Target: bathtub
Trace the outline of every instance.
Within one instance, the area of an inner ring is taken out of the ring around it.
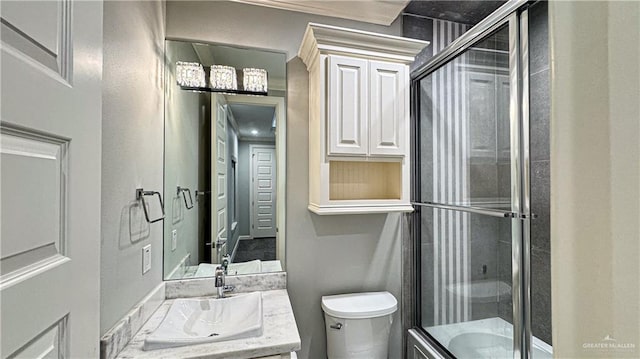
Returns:
[[[429,333],[459,359],[504,358],[513,359],[512,344],[513,331],[512,324],[501,318],[495,317],[486,319],[430,327],[426,329]],[[532,339],[532,359],[549,359],[553,358],[553,353],[552,346],[534,336]]]

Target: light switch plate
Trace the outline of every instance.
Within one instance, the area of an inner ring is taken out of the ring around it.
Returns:
[[[177,229],[173,229],[172,231],[171,248],[172,251],[175,251],[177,247]]]
[[[143,260],[142,259],[143,267],[143,271],[142,269],[143,274],[147,273],[151,268],[151,245],[149,244],[145,246],[144,245],[142,254]]]

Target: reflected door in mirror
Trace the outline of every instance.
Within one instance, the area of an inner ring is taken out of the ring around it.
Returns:
[[[215,144],[212,148],[212,156],[213,162],[212,166],[215,170],[215,174],[213,177],[212,189],[214,189],[215,197],[213,203],[215,203],[215,209],[212,213],[212,232],[215,237],[211,249],[211,257],[212,263],[222,263],[221,259],[227,252],[227,197],[226,193],[227,189],[226,142],[226,131],[227,115],[224,97],[220,95],[212,95],[212,101],[213,117],[212,119],[215,124],[212,128],[212,138]]]
[[[251,190],[252,212],[252,220],[251,235],[253,238],[276,237],[276,211],[275,213],[276,204],[275,147],[271,145],[251,145],[252,169],[252,186]]]

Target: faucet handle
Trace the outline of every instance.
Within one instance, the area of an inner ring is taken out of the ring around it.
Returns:
[[[228,266],[230,262],[230,256],[229,254],[225,254],[222,258],[221,265],[226,275],[228,274],[227,269],[228,271]]]
[[[217,266],[215,272],[215,287],[220,288],[225,286],[225,277],[224,268],[221,266]]]

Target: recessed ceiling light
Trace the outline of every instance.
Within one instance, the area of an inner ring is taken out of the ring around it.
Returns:
[[[254,130],[251,131],[251,134],[256,135],[258,134],[258,131],[254,129]]]

